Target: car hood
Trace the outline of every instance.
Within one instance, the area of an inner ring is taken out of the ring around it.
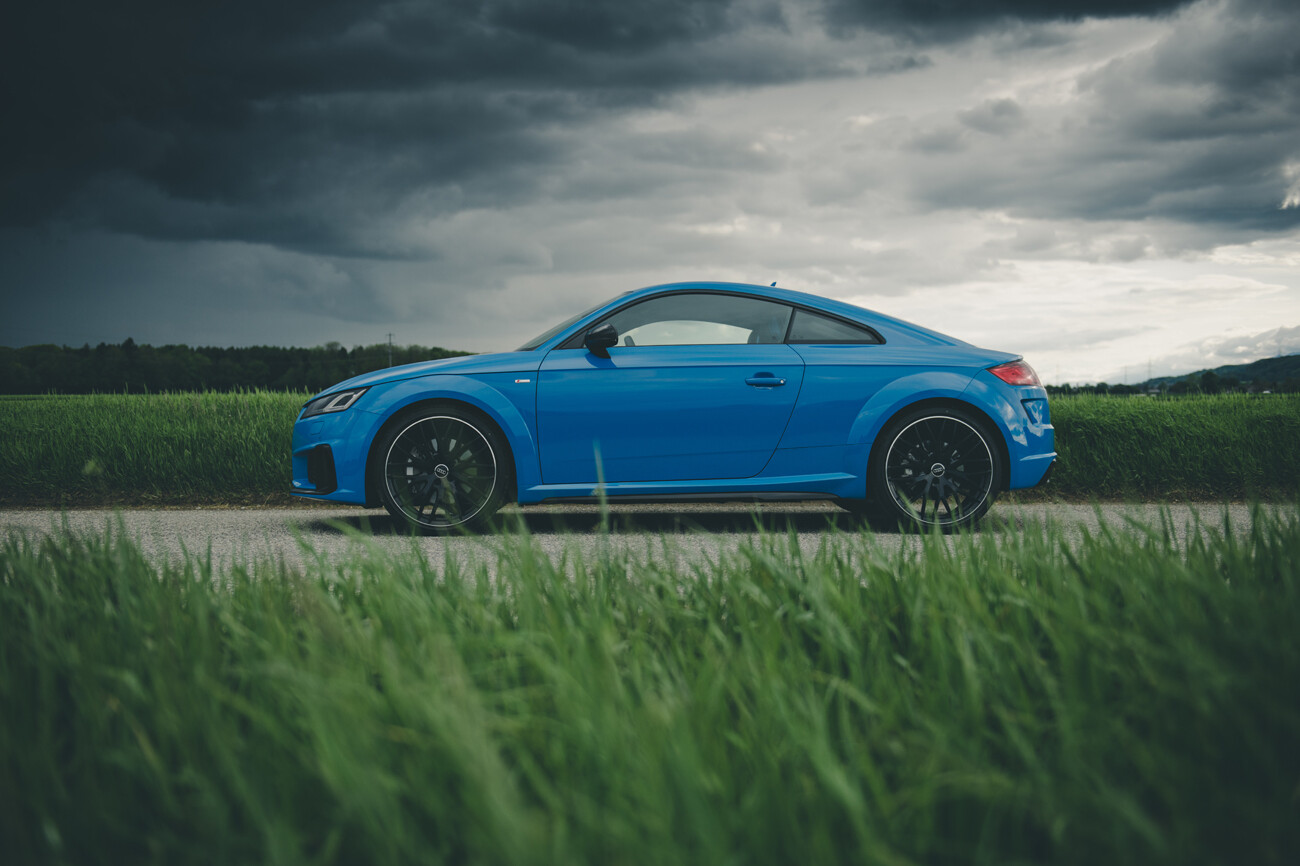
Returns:
[[[540,366],[541,356],[534,352],[506,352],[445,358],[388,368],[359,375],[326,389],[322,394],[344,389],[373,386],[401,380],[439,374],[469,375],[474,374],[525,371],[534,371]]]

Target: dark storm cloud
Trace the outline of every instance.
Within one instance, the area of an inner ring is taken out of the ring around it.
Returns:
[[[1300,151],[1300,6],[1244,0],[1233,3],[1202,4],[1176,17],[1165,35],[1153,47],[1117,58],[1078,79],[1073,111],[1066,117],[1052,114],[1052,105],[1028,108],[1008,99],[991,100],[956,113],[955,123],[917,130],[907,145],[921,159],[937,151],[936,141],[961,157],[930,162],[913,173],[913,193],[931,206],[1003,210],[1016,216],[1100,220],[1161,218],[1187,224],[1210,224],[1245,234],[1288,230],[1300,224],[1300,209],[1294,202]]]
[[[945,41],[965,38],[978,31],[1017,22],[1036,23],[1079,20],[1087,17],[1104,18],[1162,15],[1189,4],[1189,0],[1013,0],[825,0],[827,26],[833,32],[843,35],[860,30],[887,32],[919,42]]]
[[[9,133],[0,140],[3,186],[0,225],[33,225],[54,217],[82,218],[107,228],[157,237],[257,240],[307,250],[387,254],[355,243],[352,225],[382,213],[414,189],[444,188],[450,206],[499,205],[529,197],[540,173],[560,157],[547,129],[577,126],[612,112],[658,104],[684,88],[761,83],[842,72],[813,58],[751,55],[732,49],[693,56],[692,47],[730,28],[783,26],[776,5],[733,10],[731,2],[606,2],[597,0],[377,3],[333,0],[188,4],[137,1],[122,4],[56,3],[25,7],[6,31],[0,63]]]
[[[155,238],[253,241],[301,251],[376,257],[427,257],[429,251],[369,229],[414,200],[425,216],[535,200],[573,156],[587,125],[637,109],[667,105],[679,94],[706,88],[754,86],[849,74],[887,74],[926,65],[912,50],[828,53],[801,43],[778,0],[433,0],[380,4],[362,0],[238,0],[200,4],[137,0],[114,4],[52,1],[12,11],[0,39],[0,77],[8,133],[0,139],[0,225],[31,226],[57,220]],[[825,18],[835,28],[858,26],[914,38],[948,38],[943,21],[966,33],[1008,19],[1039,21],[1092,15],[1151,14],[1179,5],[1171,2],[903,2],[848,3],[830,0]],[[996,104],[972,109],[961,121],[975,129],[1004,132],[1016,126],[1015,105]],[[589,179],[567,179],[562,188],[599,198],[603,191]],[[801,11],[824,8],[813,2],[792,5]]]

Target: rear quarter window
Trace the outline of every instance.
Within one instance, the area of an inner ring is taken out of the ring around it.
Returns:
[[[787,343],[816,344],[880,344],[884,342],[880,336],[869,328],[801,309],[796,309],[787,339]]]

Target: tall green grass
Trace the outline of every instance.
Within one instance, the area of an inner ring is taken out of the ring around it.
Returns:
[[[1058,531],[1031,526],[1011,536],[930,538],[887,555],[868,536],[829,535],[818,552],[804,555],[794,539],[769,535],[684,574],[625,551],[550,560],[526,537],[502,537],[496,578],[410,551],[315,559],[302,575],[268,562],[216,572],[204,558],[156,566],[120,536],[6,541],[0,549],[0,829],[9,862],[312,863],[1292,863],[1300,842],[1300,514],[1259,512],[1245,534],[1199,527],[1181,544],[1167,525],[1108,528],[1073,545]]]
[[[133,395],[89,395],[54,397],[11,397],[0,401],[0,503],[49,505],[285,502],[289,500],[291,431],[298,411],[309,394],[248,391]]]
[[[1051,407],[1060,458],[1048,491],[1068,496],[1213,499],[1277,498],[1295,501],[1300,489],[1300,396],[1230,394],[1167,399],[1078,395],[1052,398]]]
[[[245,392],[232,394],[104,395],[0,399],[0,504],[43,505],[242,503],[282,503],[290,501],[290,441],[293,422],[306,393]],[[1052,411],[1060,460],[1046,495],[1079,498],[1297,499],[1300,486],[1300,396],[1221,395],[1170,400],[1084,396],[1053,398]]]

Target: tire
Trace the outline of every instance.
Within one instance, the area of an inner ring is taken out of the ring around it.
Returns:
[[[972,527],[989,509],[996,497],[1003,471],[1001,452],[987,422],[970,412],[949,406],[909,411],[890,422],[876,440],[868,473],[867,488],[874,514],[884,521],[924,529],[957,530]]]
[[[481,413],[456,405],[424,405],[398,414],[377,442],[376,484],[383,504],[393,518],[416,531],[433,534],[462,530],[478,532],[491,527],[494,514],[510,498],[513,470],[509,447],[496,425]]]

